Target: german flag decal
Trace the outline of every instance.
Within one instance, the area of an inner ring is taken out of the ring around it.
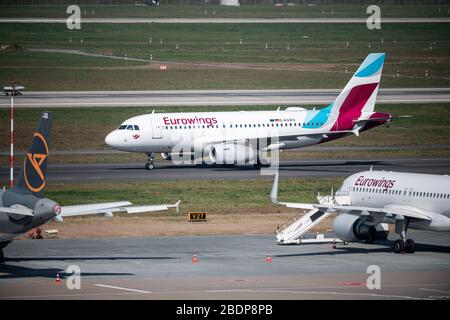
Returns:
[[[47,162],[48,152],[48,147],[47,143],[45,139],[40,133],[36,132],[33,137],[33,140],[31,150],[26,156],[24,162],[24,176],[26,184],[29,190],[35,193],[40,192],[45,186],[45,170]]]

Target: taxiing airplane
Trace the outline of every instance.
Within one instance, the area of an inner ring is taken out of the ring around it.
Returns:
[[[153,161],[155,153],[161,153],[164,159],[170,159],[173,155],[193,153],[207,159],[209,164],[233,164],[252,163],[259,168],[262,163],[261,151],[278,150],[296,148],[322,143],[353,134],[359,136],[359,133],[391,121],[393,116],[387,113],[374,112],[374,108],[385,58],[385,53],[373,53],[368,55],[346,86],[333,103],[320,110],[308,110],[297,107],[289,107],[285,110],[269,111],[256,111],[192,113],[155,113],[133,117],[122,123],[118,128],[107,135],[105,143],[115,149],[130,152],[141,152],[149,155],[145,168],[154,169]],[[260,139],[265,139],[265,143],[261,144]],[[259,143],[248,143],[255,140]]]
[[[112,212],[121,212],[134,213],[166,210],[173,207],[178,211],[179,201],[173,205],[154,205],[132,206],[130,202],[125,201],[79,205],[61,206],[56,202],[43,196],[46,183],[46,171],[49,153],[52,119],[52,113],[44,112],[41,118],[36,131],[33,136],[31,145],[25,157],[23,167],[13,189],[0,191],[0,262],[4,262],[3,248],[15,238],[32,229],[40,226],[50,220],[62,221],[63,217],[96,214],[103,214],[107,217],[112,217]]]
[[[446,175],[439,175],[376,171],[371,170],[354,174],[345,179],[339,190],[330,197],[317,197],[321,199],[329,199],[316,204],[278,202],[278,173],[276,173],[270,196],[272,203],[284,205],[288,207],[311,210],[311,216],[301,223],[307,225],[319,221],[328,214],[334,213],[338,214],[333,223],[333,229],[336,236],[345,242],[362,241],[373,243],[380,224],[395,224],[395,232],[400,235],[400,239],[394,241],[394,252],[399,253],[405,252],[413,253],[416,245],[412,239],[406,239],[406,233],[409,228],[436,231],[450,231],[450,177]]]
[[[5,85],[3,88],[3,94],[7,96],[13,96],[22,95],[22,91],[25,90],[25,87],[19,84],[17,84],[11,83],[13,84]]]

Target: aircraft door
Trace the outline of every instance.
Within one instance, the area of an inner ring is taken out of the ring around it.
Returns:
[[[157,117],[153,114],[151,116],[152,138],[153,139],[161,139],[162,137],[162,130],[160,122],[159,122]]]
[[[413,192],[411,188],[406,188],[402,191],[403,201],[403,202],[410,203],[411,201],[411,197]]]

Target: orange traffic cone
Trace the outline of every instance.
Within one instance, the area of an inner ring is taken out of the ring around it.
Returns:
[[[195,253],[192,258],[192,263],[197,263],[198,261],[197,255]]]
[[[336,249],[336,243],[335,238],[333,238],[332,247],[332,249]]]
[[[272,258],[270,252],[267,253],[266,261],[267,263],[271,263],[272,262]]]
[[[55,282],[56,284],[60,284],[61,282],[60,278],[60,274],[58,273],[57,273]]]

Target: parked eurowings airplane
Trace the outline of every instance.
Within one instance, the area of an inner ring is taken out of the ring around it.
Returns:
[[[52,116],[51,112],[44,112],[41,118],[24,161],[22,169],[13,189],[0,191],[0,263],[4,261],[3,248],[9,244],[13,239],[34,228],[38,227],[51,220],[62,221],[63,217],[96,214],[102,214],[106,217],[112,217],[112,212],[121,212],[134,213],[167,210],[174,207],[178,212],[179,201],[173,205],[154,205],[132,206],[130,202],[126,201],[78,205],[62,206],[50,199],[43,197],[46,184],[46,171],[49,153]]]
[[[450,231],[450,177],[446,175],[439,175],[377,171],[371,170],[354,174],[346,178],[338,191],[330,197],[317,197],[328,200],[317,204],[294,203],[278,202],[278,173],[276,173],[270,196],[272,203],[294,208],[310,209],[312,219],[304,222],[304,224],[314,224],[313,220],[320,221],[327,215],[337,212],[337,216],[333,223],[333,229],[336,236],[342,240],[349,242],[356,241],[374,242],[378,226],[383,223],[395,224],[395,231],[402,238],[394,242],[394,252],[398,253],[405,252],[413,253],[416,245],[412,239],[406,239],[406,233],[409,228],[436,231]]]
[[[232,164],[249,162],[261,167],[261,151],[297,148],[322,143],[352,134],[359,136],[359,133],[391,121],[393,116],[386,113],[374,112],[374,108],[385,58],[385,53],[373,53],[368,55],[346,86],[333,103],[320,110],[308,110],[296,107],[290,107],[285,110],[269,111],[186,113],[154,113],[133,117],[123,122],[118,128],[107,135],[105,143],[115,149],[132,152],[142,152],[148,155],[147,169],[154,169],[153,161],[155,153],[162,153],[164,159],[170,159],[171,153],[176,154],[181,151],[188,153],[199,152],[208,159],[210,164]],[[266,139],[266,144],[256,144],[257,146],[264,145],[264,149],[250,145],[248,141]]]

